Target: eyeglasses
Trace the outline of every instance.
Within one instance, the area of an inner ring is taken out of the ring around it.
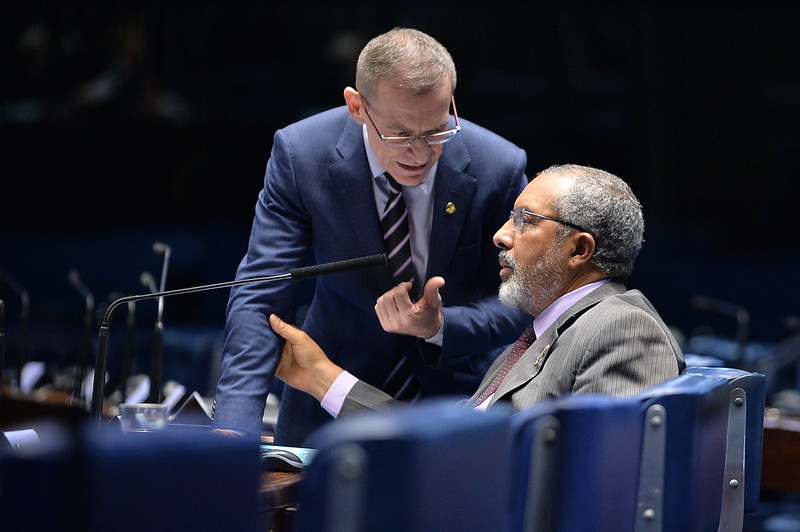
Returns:
[[[455,124],[455,128],[427,135],[411,136],[384,136],[380,131],[368,111],[366,105],[366,100],[361,96],[365,111],[370,121],[378,134],[387,147],[396,148],[401,148],[411,146],[419,139],[424,139],[427,145],[437,145],[445,143],[452,139],[461,129],[458,118],[454,101],[454,98],[451,94],[451,102]]]
[[[525,222],[525,215],[533,216],[539,218],[552,221],[572,228],[582,232],[586,232],[591,234],[591,232],[584,229],[578,225],[567,221],[535,213],[528,210],[523,207],[519,207],[509,212],[511,213],[509,218],[513,220],[513,229],[518,232],[521,231]]]

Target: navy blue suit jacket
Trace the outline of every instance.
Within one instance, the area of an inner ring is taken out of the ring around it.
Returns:
[[[373,309],[377,298],[394,286],[388,268],[381,267],[319,278],[303,327],[334,362],[369,383],[380,386],[390,370],[398,350],[407,353],[425,394],[471,394],[501,348],[513,342],[530,320],[524,313],[509,310],[498,301],[499,268],[492,235],[506,220],[517,196],[527,183],[525,152],[497,135],[463,119],[461,132],[443,147],[435,178],[433,216],[426,279],[439,274],[445,278],[443,347],[438,347],[412,337],[384,332]],[[277,131],[257,205],[248,250],[237,271],[237,278],[280,274],[305,264],[311,252],[318,264],[384,252],[361,126],[351,119],[344,106],[311,117]],[[284,343],[271,331],[267,317],[273,312],[292,323],[299,283],[285,282],[244,285],[232,289],[228,306],[220,379],[216,391],[214,426],[259,433],[266,399]],[[331,419],[314,398],[287,386],[283,391],[275,442],[299,446],[316,427]],[[444,207],[452,201],[456,211],[448,213]]]

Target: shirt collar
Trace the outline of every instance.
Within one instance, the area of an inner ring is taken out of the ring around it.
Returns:
[[[568,293],[558,298],[544,309],[533,321],[534,330],[538,339],[566,310],[567,310],[586,295],[609,281],[608,279],[604,279],[583,286]]]

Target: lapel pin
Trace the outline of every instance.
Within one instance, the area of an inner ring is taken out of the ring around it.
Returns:
[[[456,211],[456,207],[454,203],[452,202],[448,202],[445,207],[445,210],[446,214],[451,215],[455,213]]]
[[[535,361],[533,366],[537,366],[541,360],[544,355],[546,354],[550,347],[549,343],[542,351]]]

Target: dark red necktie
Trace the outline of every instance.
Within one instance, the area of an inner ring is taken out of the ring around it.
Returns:
[[[478,398],[475,402],[475,406],[479,405],[494,393],[512,368],[535,340],[536,336],[532,325],[530,325],[516,342],[501,367],[499,372],[492,381],[489,386]]]

